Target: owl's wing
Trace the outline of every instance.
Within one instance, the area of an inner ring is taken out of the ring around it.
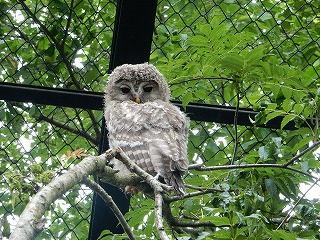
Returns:
[[[129,158],[146,171],[153,175],[159,174],[164,179],[166,183],[174,187],[179,194],[184,193],[184,185],[181,176],[188,169],[187,146],[187,142],[189,122],[185,115],[176,107],[169,103],[161,101],[150,102],[142,104],[137,104],[133,102],[126,102],[110,103],[106,108],[105,114],[107,126],[109,133],[109,137],[110,147],[120,146]]]

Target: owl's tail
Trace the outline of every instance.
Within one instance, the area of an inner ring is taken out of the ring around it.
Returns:
[[[186,194],[186,189],[184,183],[180,174],[178,171],[174,171],[171,176],[168,176],[168,177],[164,179],[166,183],[167,184],[171,186],[172,186],[174,191],[177,195],[182,196]]]

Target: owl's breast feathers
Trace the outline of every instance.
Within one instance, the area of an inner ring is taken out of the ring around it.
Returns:
[[[106,124],[109,134],[109,139],[110,147],[121,147],[128,157],[143,169],[153,175],[159,174],[164,180],[168,184],[174,187],[176,193],[182,194],[186,191],[181,177],[188,168],[187,147],[187,143],[189,124],[189,118],[175,106],[170,103],[157,100],[157,101],[138,104],[131,101],[126,101],[122,102],[114,101],[109,102],[105,107],[105,114]],[[119,164],[118,169],[122,170],[121,164]]]

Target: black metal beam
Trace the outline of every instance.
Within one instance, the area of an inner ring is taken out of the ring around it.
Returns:
[[[28,85],[11,83],[0,82],[0,99],[8,101],[23,102],[28,102],[38,104],[51,105],[65,107],[78,108],[96,110],[102,110],[102,99],[103,93],[97,92],[92,92],[75,90],[56,88],[45,87]]]
[[[8,101],[27,102],[38,104],[77,108],[96,110],[102,110],[103,106],[103,93],[99,92],[92,92],[73,90],[54,88],[43,87],[26,85],[9,83],[0,83],[0,99]],[[236,108],[227,106],[195,103],[191,103],[186,107],[186,112],[191,120],[200,121],[221,123],[224,124],[233,124]],[[252,126],[250,119],[254,119],[258,112],[251,109],[239,108],[238,115],[237,124],[244,126]],[[260,127],[264,127],[276,129],[280,128],[283,117],[279,116],[271,120],[265,125],[260,125]],[[296,129],[293,122],[289,122],[285,129],[290,130]],[[180,101],[171,101],[176,105],[182,109],[182,105]]]

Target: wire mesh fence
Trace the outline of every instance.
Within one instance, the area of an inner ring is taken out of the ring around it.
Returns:
[[[267,46],[266,55],[273,56],[281,63],[301,69],[318,78],[320,73],[319,47],[319,5],[316,1],[211,1],[169,0],[158,2],[150,62],[159,67],[169,81],[175,99],[211,104],[252,108],[264,101],[270,101],[272,92],[269,88],[247,81],[242,82],[237,95],[236,85],[232,82],[212,71],[210,76],[198,77],[209,67],[215,69],[195,52],[202,47],[211,48],[214,52],[218,44],[209,42],[207,37],[204,45],[195,50],[190,44],[194,36],[207,36],[201,26],[205,26],[227,45],[233,38],[222,39],[227,34],[243,34],[243,40],[238,49],[251,49],[263,44]],[[116,1],[80,1],[66,0],[8,1],[0,1],[0,67],[0,81],[20,84],[103,92],[107,75],[116,9]],[[28,200],[37,190],[55,176],[78,162],[80,157],[86,154],[96,154],[101,133],[102,112],[85,109],[75,109],[53,106],[37,105],[26,102],[8,102],[0,100],[1,167],[0,214],[2,225],[0,229],[3,237],[7,237]],[[191,163],[205,162],[208,166],[224,165],[233,163],[235,144],[237,144],[237,163],[253,163],[257,160],[245,158],[246,154],[263,146],[277,145],[280,130],[243,126],[237,126],[199,121],[192,121],[190,130],[189,157]],[[85,239],[88,234],[92,197],[91,192],[83,186],[78,186],[59,200],[51,207],[46,216],[51,221],[46,224],[46,229],[37,239]],[[281,131],[287,145],[296,140],[288,133]],[[192,174],[185,179],[186,183],[194,183]],[[167,72],[167,66],[177,66],[175,71]],[[208,186],[212,184],[204,179],[199,185]],[[225,28],[213,28],[225,23]],[[274,154],[274,161],[281,157]]]

